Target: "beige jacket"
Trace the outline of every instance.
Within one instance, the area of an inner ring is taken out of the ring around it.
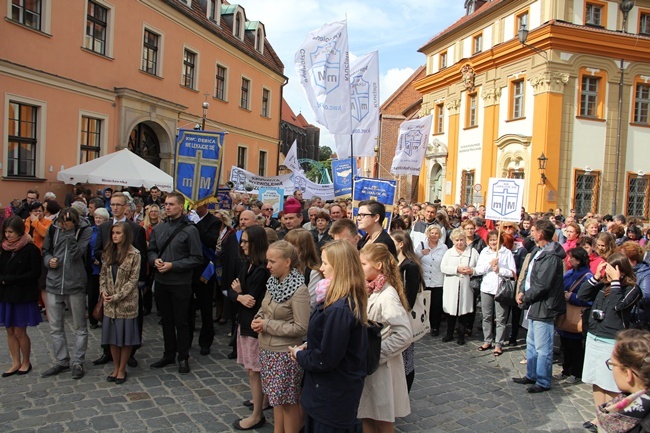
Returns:
[[[268,291],[265,296],[257,316],[265,320],[263,331],[258,335],[258,339],[261,349],[276,352],[288,352],[288,347],[302,344],[307,333],[310,310],[310,296],[307,288],[304,284],[298,288],[290,299],[281,303],[273,301]]]
[[[110,318],[117,318],[126,319],[137,318],[138,314],[138,283],[141,261],[140,252],[131,245],[127,256],[118,269],[115,281],[113,279],[111,265],[102,265],[100,272],[100,294],[106,293],[113,296],[112,302],[104,302],[104,315]]]

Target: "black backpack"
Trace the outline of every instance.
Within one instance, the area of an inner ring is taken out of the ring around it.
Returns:
[[[369,320],[366,328],[368,337],[367,365],[366,369],[367,375],[371,375],[378,369],[380,357],[381,345],[382,338],[381,333],[383,326],[381,323]]]

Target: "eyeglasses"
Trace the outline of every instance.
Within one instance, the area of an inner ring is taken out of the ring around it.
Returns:
[[[513,226],[505,226],[503,227],[504,231],[506,229],[513,229],[514,231],[515,227]]]
[[[111,202],[110,207],[120,207],[125,206],[125,204],[113,203],[112,204]]]
[[[370,213],[358,213],[357,216],[357,218],[362,219],[368,216],[374,216],[374,214]]]
[[[637,373],[632,369],[621,364],[614,363],[611,359],[612,358],[610,358],[606,360],[605,363],[607,367],[610,371],[614,371],[612,367],[617,367],[630,370],[635,375],[638,377],[639,377]]]
[[[264,208],[261,210],[266,211],[273,211],[273,208]]]
[[[245,239],[241,239],[240,242],[241,244],[245,244],[249,243],[249,241]]]

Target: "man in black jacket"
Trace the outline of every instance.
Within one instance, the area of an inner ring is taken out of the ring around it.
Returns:
[[[141,258],[141,263],[139,279],[138,322],[140,337],[142,342],[143,322],[142,295],[142,290],[146,283],[147,267],[147,253],[146,234],[144,228],[138,224],[126,218],[126,211],[128,203],[127,197],[122,192],[115,192],[110,199],[110,204],[113,218],[99,226],[95,246],[94,255],[100,262],[104,247],[111,241],[111,236],[110,232],[111,228],[115,223],[122,222],[126,222],[130,227],[134,235],[132,245],[140,252]],[[92,362],[95,365],[102,365],[112,361],[112,358],[109,345],[102,345],[103,353],[101,357]],[[139,364],[135,358],[135,353],[140,346],[134,346],[127,364],[132,367],[136,367]]]
[[[530,261],[524,272],[525,277],[518,290],[517,303],[522,307],[527,309],[528,329],[526,354],[527,358],[527,375],[522,378],[513,378],[514,382],[521,384],[531,384],[526,390],[530,393],[537,393],[547,391],[551,388],[554,332],[555,317],[566,312],[566,305],[563,286],[563,260],[566,255],[561,245],[552,240],[555,232],[555,226],[548,220],[537,220],[531,228],[531,233],[537,245],[531,253]]]
[[[190,369],[188,361],[190,342],[188,316],[192,295],[192,276],[194,269],[203,263],[203,256],[199,234],[194,224],[189,223],[183,212],[184,197],[180,193],[172,192],[164,199],[167,219],[155,226],[150,237],[148,253],[148,261],[154,268],[155,297],[158,309],[161,314],[164,343],[164,354],[160,360],[152,364],[150,368],[161,368],[174,363],[177,354],[179,365],[179,373],[184,374],[189,373]]]
[[[209,355],[211,346],[214,340],[214,329],[212,311],[215,283],[215,276],[209,273],[204,276],[204,271],[216,257],[215,251],[221,227],[221,221],[209,212],[206,204],[195,209],[200,219],[195,225],[199,233],[203,255],[202,265],[194,269],[192,286],[193,297],[189,312],[190,347],[195,327],[196,310],[199,309],[201,313],[201,328],[199,336],[200,355]]]

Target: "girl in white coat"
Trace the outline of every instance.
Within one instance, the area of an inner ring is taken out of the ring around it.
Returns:
[[[371,375],[366,377],[357,416],[362,419],[364,433],[393,433],[395,417],[404,417],[410,413],[410,406],[401,352],[410,345],[412,338],[411,326],[407,314],[408,302],[405,295],[396,260],[384,244],[373,243],[365,246],[359,253],[366,280],[368,295],[368,319],[383,323],[379,368]]]
[[[495,296],[500,283],[500,277],[515,278],[516,266],[512,252],[503,246],[503,236],[500,243],[498,231],[494,230],[488,233],[488,248],[484,248],[480,253],[475,272],[478,275],[483,275],[481,286],[481,302],[483,319],[482,323],[484,338],[484,344],[477,350],[484,351],[492,349],[495,341],[493,330],[493,324],[496,315],[496,346],[493,352],[494,356],[500,356],[502,352],[502,347],[504,343],[506,322],[510,307],[495,301]]]
[[[464,337],[470,314],[473,310],[473,300],[474,296],[469,284],[470,278],[474,273],[479,254],[474,248],[468,247],[465,234],[460,227],[452,231],[450,237],[454,244],[443,256],[441,264],[441,270],[444,276],[443,291],[443,309],[448,315],[446,335],[441,339],[444,343],[452,340],[457,320],[459,328],[457,344],[462,345],[466,343]]]

